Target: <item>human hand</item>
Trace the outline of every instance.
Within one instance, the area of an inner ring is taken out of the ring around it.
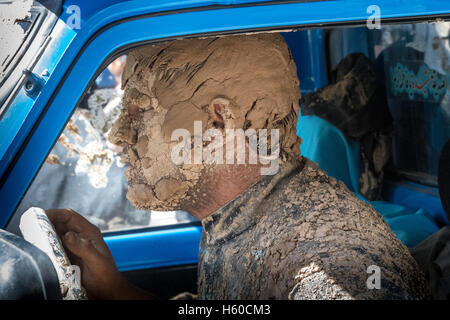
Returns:
[[[149,298],[144,292],[128,283],[118,270],[115,264],[112,254],[104,241],[100,230],[86,219],[71,209],[53,209],[45,211],[53,225],[65,248],[71,262],[79,266],[81,270],[82,284],[86,290],[90,299],[136,299]]]

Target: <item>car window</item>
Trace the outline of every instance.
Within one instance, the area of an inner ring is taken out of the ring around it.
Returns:
[[[392,162],[390,168],[391,172],[418,183],[437,186],[437,174],[439,158],[443,146],[450,138],[450,104],[449,93],[450,59],[450,22],[442,22],[432,23],[421,23],[390,25],[384,23],[379,30],[373,30],[369,32],[364,28],[335,29],[330,32],[329,43],[334,49],[329,55],[330,66],[332,70],[342,58],[349,53],[360,52],[372,60],[386,88],[387,101],[392,120]]]
[[[89,88],[71,117],[26,194],[16,212],[15,217],[19,216],[30,207],[40,207],[44,209],[55,208],[71,208],[84,216],[103,231],[115,231],[119,230],[185,223],[196,219],[185,212],[180,211],[162,212],[141,210],[134,208],[126,197],[128,184],[124,174],[126,169],[125,165],[120,161],[121,148],[112,144],[108,141],[108,135],[122,108],[121,74],[126,60],[126,56],[122,56],[113,61],[97,78],[91,87]]]
[[[393,119],[393,163],[397,172],[412,180],[430,185],[437,186],[437,176],[439,157],[443,146],[450,137],[450,102],[449,98],[450,54],[449,38],[450,32],[450,22],[440,22],[431,24],[412,24],[400,26],[393,26],[382,28],[379,43],[379,48],[382,52],[380,58],[382,62],[387,88],[388,103]]]

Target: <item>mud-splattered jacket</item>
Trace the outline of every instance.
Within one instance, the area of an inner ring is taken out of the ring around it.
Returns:
[[[231,202],[202,221],[204,229],[200,246],[199,264],[198,299],[420,299],[428,297],[428,290],[422,273],[406,247],[397,239],[381,216],[368,204],[358,199],[343,183],[328,176],[311,161],[304,158],[300,163],[283,166],[276,176],[266,176]]]

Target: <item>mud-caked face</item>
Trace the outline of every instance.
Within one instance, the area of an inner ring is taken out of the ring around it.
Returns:
[[[124,109],[112,129],[109,138],[111,142],[124,147],[120,160],[128,165],[125,174],[129,184],[127,196],[131,203],[140,209],[169,211],[181,209],[182,202],[189,199],[188,192],[198,181],[203,169],[203,165],[175,165],[171,158],[171,154],[174,146],[177,142],[170,141],[170,136],[163,134],[167,126],[167,109],[158,107],[158,101],[144,88],[134,85],[137,75],[133,75],[125,87],[123,103]]]
[[[276,129],[280,131],[280,147],[283,159],[299,157],[299,140],[296,135],[295,125],[298,114],[299,86],[295,65],[281,34],[262,34],[249,36],[232,36],[220,38],[179,40],[141,48],[129,53],[122,77],[123,99],[124,110],[111,130],[109,138],[111,142],[124,147],[122,161],[130,165],[125,172],[129,183],[127,198],[138,208],[150,210],[183,210],[186,203],[195,203],[195,195],[203,190],[199,188],[207,177],[211,177],[218,166],[203,160],[195,161],[195,143],[198,131],[203,135],[209,128],[224,133],[229,129]],[[173,159],[174,150],[179,144],[179,140],[172,141],[175,133],[181,131],[190,135],[189,146],[194,145],[189,151],[191,161],[180,163]],[[199,137],[203,148],[210,143]]]

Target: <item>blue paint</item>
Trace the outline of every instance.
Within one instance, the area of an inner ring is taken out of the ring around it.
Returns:
[[[60,19],[67,22],[70,16],[74,14],[73,10],[68,10],[75,6],[77,6],[80,10],[80,14],[79,18],[81,19],[80,28],[81,29],[85,27],[85,23],[99,12],[107,8],[119,3],[128,1],[130,0],[105,0],[97,1],[75,0],[66,0],[63,4],[63,9],[61,14]],[[77,31],[77,29],[74,30]]]
[[[66,26],[60,19],[53,29],[52,36],[53,40],[48,47],[33,69],[33,73],[40,75],[44,70],[48,70],[50,77],[44,77],[46,82],[38,96],[33,99],[27,96],[24,88],[20,90],[0,120],[0,176],[3,174],[33,126],[39,117],[42,111],[41,107],[36,102],[41,99],[49,98],[52,92],[52,82],[49,86],[48,80],[54,78],[57,65],[73,39],[75,35],[74,31]]]
[[[198,253],[202,227],[187,227],[183,228],[173,228],[165,230],[154,231],[150,230],[144,232],[140,231],[136,232],[130,231],[130,234],[116,235],[105,235],[104,239],[109,248],[120,271],[124,271],[171,266],[176,265],[194,264],[198,262]]]

